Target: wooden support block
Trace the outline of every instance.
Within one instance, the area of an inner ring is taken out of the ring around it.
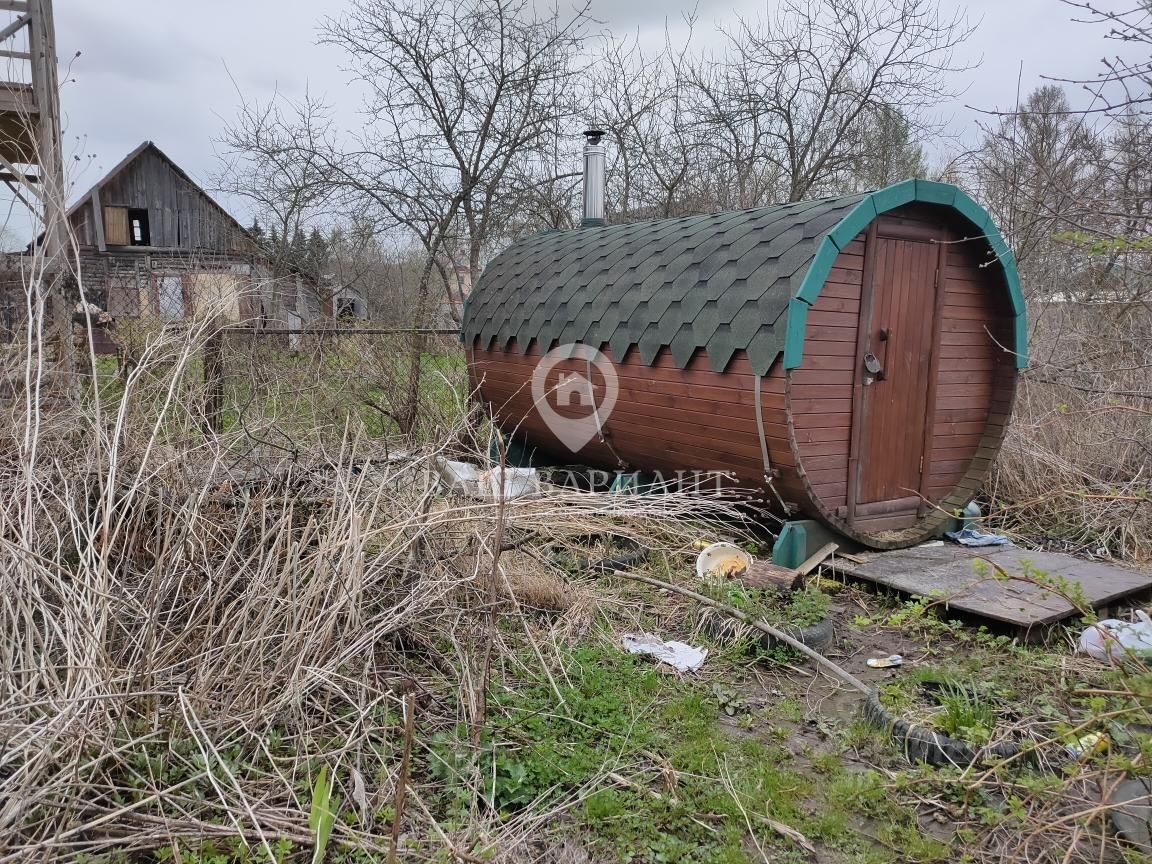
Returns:
[[[797,588],[802,578],[797,570],[776,565],[766,561],[756,561],[744,574],[734,577],[741,583],[748,587],[760,589],[773,588],[783,592],[791,592]]]

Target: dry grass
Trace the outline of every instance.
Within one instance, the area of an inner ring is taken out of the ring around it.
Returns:
[[[572,814],[603,788],[627,788],[644,800],[671,800],[695,775],[666,767],[662,757],[624,765],[610,747],[581,783],[499,811],[484,759],[468,761],[461,808],[448,820],[436,768],[453,769],[452,746],[483,754],[489,731],[500,725],[507,746],[530,747],[517,730],[528,719],[501,701],[533,681],[564,705],[572,646],[608,641],[593,624],[687,634],[698,617],[693,605],[626,586],[603,587],[579,562],[620,553],[607,537],[626,538],[684,565],[668,578],[691,580],[691,542],[701,536],[741,538],[733,502],[706,494],[596,495],[555,487],[539,498],[484,502],[446,496],[437,485],[436,457],[477,458],[488,450],[477,423],[436,418],[419,437],[375,437],[350,414],[339,433],[292,441],[271,411],[221,434],[206,434],[200,353],[213,328],[201,320],[182,332],[158,330],[140,344],[136,365],[120,381],[67,398],[35,394],[40,360],[34,344],[4,357],[13,397],[6,402],[0,463],[0,631],[11,635],[0,644],[0,862],[108,854],[179,855],[212,838],[235,860],[307,860],[318,839],[313,817],[328,807],[339,814],[329,847],[377,859],[399,848],[399,860],[547,861],[543,847],[560,836],[572,840]],[[1148,554],[1147,405],[1124,396],[1114,376],[1105,394],[1039,379],[1058,364],[1050,356],[1027,383],[995,488],[1003,525],[1076,544],[1100,543],[1132,555]],[[1114,779],[1119,763],[1105,760],[1056,783],[1023,778],[1010,766],[885,790],[885,799],[911,795],[980,833],[973,860],[1097,860],[1106,840],[1096,789]],[[1147,723],[1147,672],[1129,670],[1094,686],[1123,723]],[[1018,800],[1034,831],[1009,818],[989,828],[975,802]],[[727,789],[750,825],[768,817],[743,805],[754,792],[726,773],[723,787],[694,769],[700,785]],[[1062,741],[1070,732],[1055,721],[1005,727],[1004,734]],[[712,659],[705,678],[725,681],[734,669]],[[336,784],[329,796],[317,782],[322,773]],[[1092,677],[1068,672],[1069,687]]]
[[[1023,377],[1010,429],[989,491],[993,499],[993,526],[1011,531],[1036,544],[1060,550],[1146,560],[1152,558],[1152,370],[1152,315],[1145,304],[1053,304],[1036,310],[1031,367]]]
[[[683,516],[720,519],[732,516],[730,502],[698,496],[612,496],[557,490],[536,499],[493,503],[444,498],[433,465],[443,446],[432,441],[398,456],[388,442],[369,441],[350,425],[338,450],[311,449],[294,461],[251,446],[250,430],[205,437],[194,365],[211,327],[200,321],[184,332],[160,333],[145,345],[113,401],[87,390],[75,400],[10,401],[0,483],[0,663],[0,862],[170,848],[177,838],[242,838],[258,857],[276,861],[285,841],[311,847],[316,778],[325,766],[337,783],[333,798],[359,814],[354,824],[336,823],[332,840],[379,856],[388,853],[395,819],[423,856],[454,848],[453,830],[439,825],[414,782],[403,814],[387,814],[400,779],[404,699],[410,695],[423,724],[458,723],[482,729],[493,668],[510,662],[528,640],[546,670],[554,667],[556,628],[538,629],[533,616],[558,614],[570,628],[585,627],[593,612],[589,589],[540,550],[579,546],[586,536],[610,531],[656,547],[668,543],[668,525]],[[511,854],[548,814],[535,811],[508,821],[481,809],[468,846]],[[469,441],[469,427],[442,428],[435,441]],[[528,536],[534,548],[500,550]]]

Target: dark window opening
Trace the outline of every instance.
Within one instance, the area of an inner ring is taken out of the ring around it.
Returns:
[[[130,246],[151,246],[148,213],[148,209],[128,209]]]
[[[354,299],[350,298],[340,298],[337,302],[337,318],[342,319],[349,319],[357,317],[356,303]]]

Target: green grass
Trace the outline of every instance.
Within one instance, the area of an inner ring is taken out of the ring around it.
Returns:
[[[631,864],[745,862],[759,859],[750,856],[749,821],[757,842],[777,856],[793,855],[798,847],[770,827],[772,822],[786,824],[813,840],[853,853],[847,860],[874,862],[897,860],[868,840],[851,824],[878,811],[919,861],[947,860],[946,847],[919,834],[914,818],[877,795],[860,805],[846,797],[837,797],[841,782],[848,782],[840,758],[826,753],[814,765],[797,763],[781,736],[759,725],[750,735],[739,733],[717,722],[735,702],[725,688],[661,674],[651,662],[610,648],[583,645],[568,652],[563,677],[572,683],[555,692],[545,680],[527,681],[493,694],[493,719],[478,752],[468,747],[465,727],[438,732],[420,766],[426,780],[437,785],[437,814],[446,826],[462,826],[479,793],[484,805],[504,818],[530,807],[535,811],[575,807],[582,838],[603,856]],[[608,770],[626,777],[628,785],[604,777]],[[798,717],[796,705],[786,711]]]

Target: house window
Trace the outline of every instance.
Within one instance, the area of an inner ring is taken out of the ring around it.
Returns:
[[[152,246],[151,242],[147,209],[129,209],[128,213],[130,246]]]
[[[180,276],[161,276],[156,278],[155,288],[156,292],[156,310],[161,320],[172,321],[182,320],[185,316],[185,300],[182,281]]]
[[[356,302],[354,298],[339,298],[337,301],[337,318],[342,319],[353,319],[358,317],[357,314]]]

